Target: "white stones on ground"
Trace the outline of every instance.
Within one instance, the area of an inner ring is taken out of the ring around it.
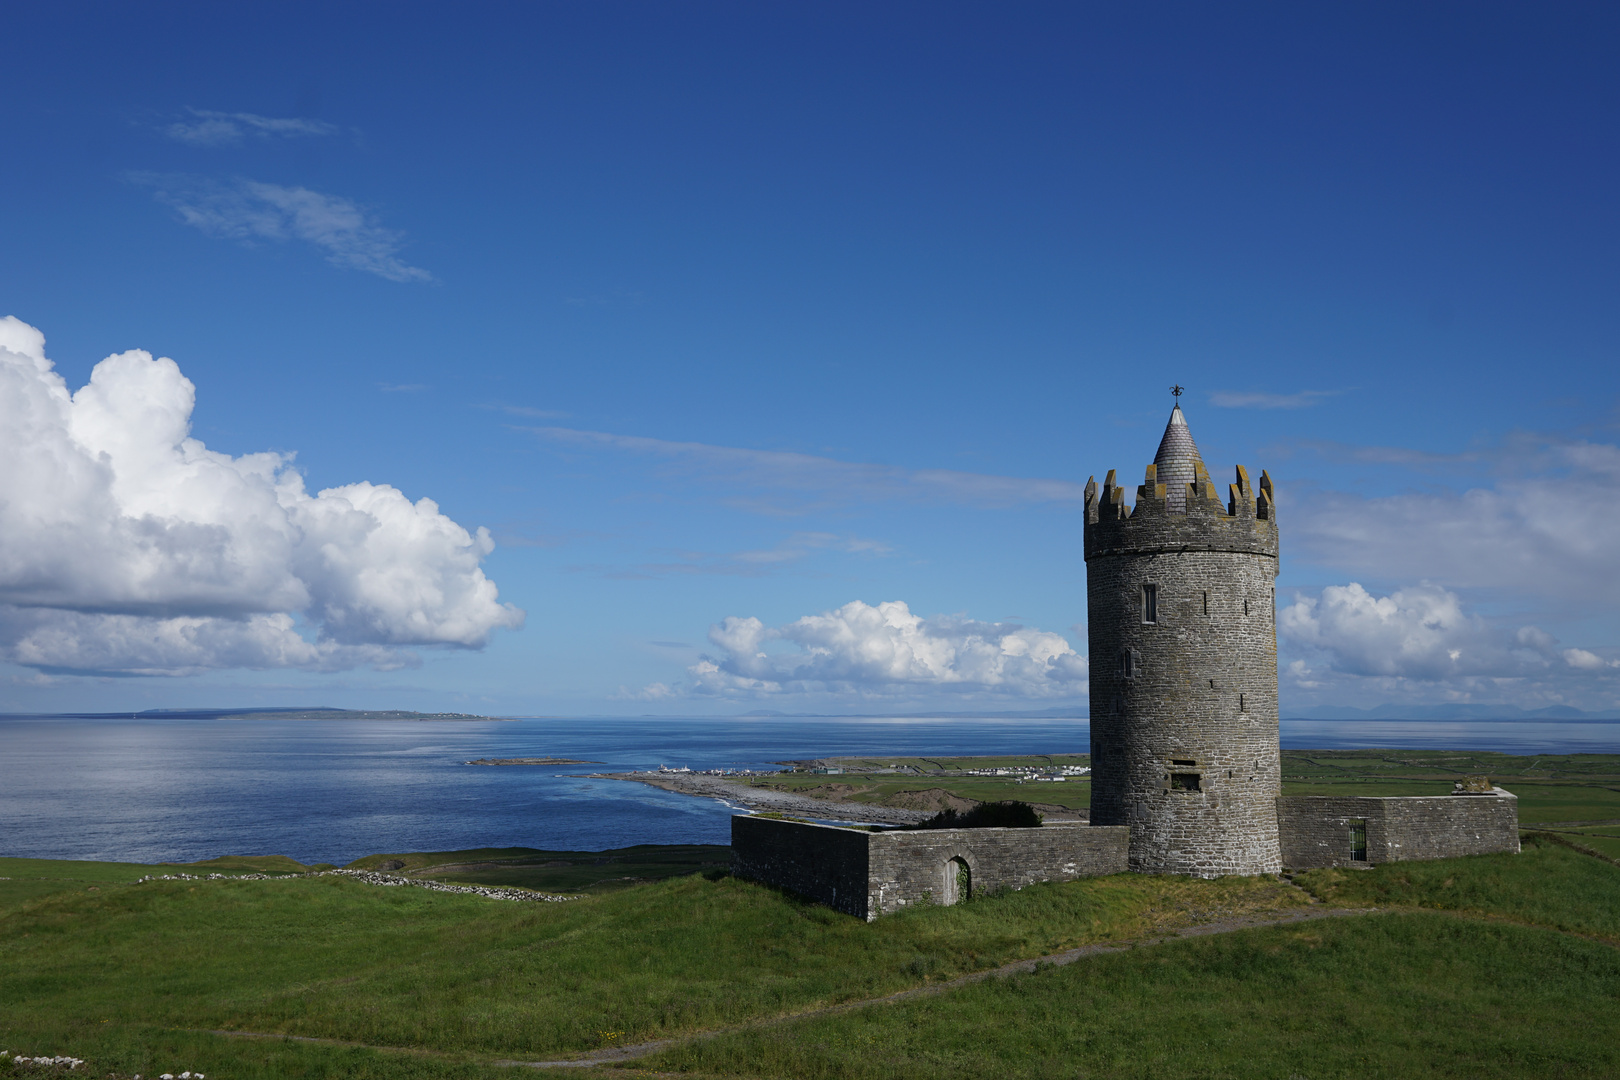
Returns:
[[[17,1065],[30,1066],[56,1067],[65,1066],[70,1069],[75,1069],[84,1063],[83,1059],[79,1059],[68,1056],[40,1056],[34,1057],[19,1055],[13,1056],[7,1051],[0,1051],[0,1060],[8,1060]]]
[[[16,1065],[54,1067],[66,1066],[70,1069],[75,1069],[84,1063],[84,1059],[79,1059],[68,1056],[41,1056],[33,1057],[18,1055],[13,1057],[8,1050],[0,1050],[0,1062],[9,1061]],[[168,1073],[161,1074],[158,1080],[206,1080],[206,1075],[201,1072],[185,1071],[177,1075]],[[140,1074],[135,1074],[132,1080],[141,1080]]]
[[[412,886],[440,892],[475,895],[490,899],[518,901],[562,902],[581,898],[576,895],[547,894],[524,889],[452,884],[437,881],[411,878],[365,870],[338,869],[300,874],[267,874],[263,873],[190,875],[185,873],[143,876],[136,884],[157,880],[215,881],[280,880],[326,876],[345,876],[376,886]]]

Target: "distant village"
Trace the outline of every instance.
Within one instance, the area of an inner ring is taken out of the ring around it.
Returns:
[[[693,770],[687,767],[660,765],[657,770],[634,770],[631,775],[666,775],[677,774],[697,776],[736,777],[772,776],[784,773],[806,773],[822,775],[843,775],[855,773],[862,775],[948,775],[954,777],[974,776],[1012,779],[1019,783],[1030,782],[1061,782],[1088,775],[1090,767],[1074,765],[1050,766],[1014,766],[959,769],[925,769],[901,765],[868,769],[852,769],[837,765],[796,766],[779,770],[731,769]]]

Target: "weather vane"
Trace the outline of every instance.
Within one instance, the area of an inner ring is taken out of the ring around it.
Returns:
[[[1171,386],[1170,391],[1177,400],[1177,404],[1179,404],[1179,398],[1186,389],[1182,386],[1178,384]]]

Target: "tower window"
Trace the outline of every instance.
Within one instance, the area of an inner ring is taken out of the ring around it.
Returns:
[[[1201,776],[1196,773],[1173,773],[1170,777],[1170,789],[1174,791],[1197,792],[1202,790],[1200,784]]]
[[[1245,597],[1243,607],[1244,615],[1247,616],[1249,615],[1249,601]]]
[[[1121,677],[1127,679],[1134,679],[1140,672],[1140,655],[1135,649],[1125,648],[1119,652],[1119,672]]]
[[[1157,623],[1157,584],[1143,584],[1142,589],[1142,622],[1149,624]]]
[[[1191,767],[1196,765],[1196,760],[1192,759],[1172,759],[1172,765],[1177,766],[1182,766]]]
[[[1240,694],[1240,712],[1246,712],[1246,695],[1241,693]]]
[[[1208,592],[1204,591],[1202,594],[1202,612],[1206,617],[1209,613]]]

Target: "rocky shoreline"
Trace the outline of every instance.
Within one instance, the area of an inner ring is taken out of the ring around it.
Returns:
[[[590,774],[595,778],[631,781],[682,794],[710,798],[758,811],[785,813],[825,820],[894,825],[913,824],[934,816],[933,812],[876,806],[852,802],[836,802],[746,785],[719,777],[684,773],[633,773]]]

